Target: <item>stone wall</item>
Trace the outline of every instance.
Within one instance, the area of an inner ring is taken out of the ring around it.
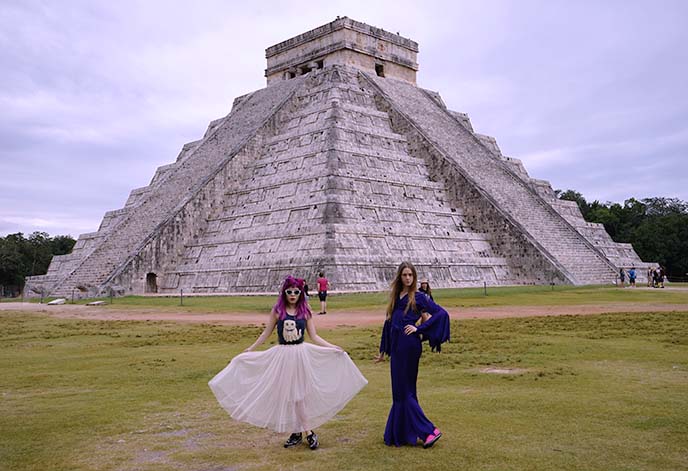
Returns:
[[[386,289],[399,261],[411,258],[425,276],[432,278],[435,286],[477,286],[487,279],[492,283],[503,283],[510,278],[507,261],[494,255],[484,235],[470,230],[463,222],[461,209],[449,206],[442,185],[430,180],[424,161],[409,155],[405,137],[392,131],[388,115],[376,110],[372,93],[359,87],[355,69],[336,66],[312,72],[302,88],[294,96],[290,115],[264,143],[259,156],[248,164],[250,176],[240,188],[227,190],[223,203],[224,210],[209,222],[208,230],[189,246],[177,270],[164,276],[175,281],[161,289],[200,293],[274,290],[287,273],[313,280],[321,269],[328,273],[333,289],[361,291]]]
[[[467,178],[456,164],[445,156],[425,138],[409,120],[393,109],[390,103],[381,95],[377,95],[377,107],[389,114],[394,130],[406,136],[411,154],[425,161],[433,181],[441,182],[450,198],[451,205],[463,208],[463,217],[469,227],[473,230],[489,234],[490,245],[495,254],[506,259],[510,270],[509,279],[487,279],[483,281],[500,282],[497,284],[540,284],[553,283],[557,284],[572,283],[571,277],[566,270],[544,254],[542,249],[536,247],[532,241],[527,239],[522,229],[507,218],[487,195],[479,190],[474,183]]]
[[[610,282],[614,280],[616,268],[601,251],[588,241],[526,182],[499,159],[495,158],[496,148],[482,136],[474,134],[432,96],[423,90],[401,81],[380,78],[362,72],[360,76],[377,89],[394,110],[411,122],[417,131],[442,155],[451,160],[476,189],[486,196],[499,211],[547,258],[560,267],[574,284]]]
[[[391,33],[378,28],[343,17],[327,24],[270,47],[266,50],[267,66],[265,73],[268,85],[302,74],[313,67],[320,68],[324,66],[341,65],[353,67],[375,73],[375,65],[382,65],[385,70],[385,75],[414,83],[416,80],[418,44],[397,34]]]
[[[109,294],[179,293],[274,292],[287,273],[314,281],[319,271],[325,271],[335,291],[386,290],[400,261],[409,259],[435,287],[561,283],[601,283],[615,280],[617,266],[640,261],[630,245],[613,243],[601,226],[585,223],[574,205],[557,200],[548,182],[530,178],[519,160],[503,156],[495,138],[475,133],[467,115],[447,110],[439,94],[417,88],[407,82],[361,72],[361,66],[332,65],[237,98],[229,116],[211,122],[203,138],[184,145],[175,162],[158,168],[149,186],[133,190],[123,208],[106,213],[97,233],[81,235],[71,255],[56,257],[45,277],[32,277],[28,286],[35,292],[66,296],[76,289],[87,295]]]

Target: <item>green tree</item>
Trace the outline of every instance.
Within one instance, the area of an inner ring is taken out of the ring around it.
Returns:
[[[581,193],[571,190],[563,192],[557,190],[559,198],[577,202],[585,220],[589,222],[602,223],[614,242],[631,243],[642,260],[658,263],[665,267],[669,276],[678,277],[685,277],[688,272],[688,203],[676,198],[653,197],[640,200],[631,197],[622,204],[609,202],[603,204],[596,200],[589,204]]]
[[[21,285],[23,281],[22,273],[27,271],[21,251],[21,247],[25,240],[22,233],[8,235],[6,238],[0,238],[0,285],[5,287],[12,286],[12,287]]]
[[[51,238],[46,232],[34,232],[27,238],[21,233],[10,234],[4,237],[0,237],[0,284],[4,290],[17,291],[23,288],[25,277],[46,273],[53,256],[69,253],[76,242],[69,236],[58,236]]]

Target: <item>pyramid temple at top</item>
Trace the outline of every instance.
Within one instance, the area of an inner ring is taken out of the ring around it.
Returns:
[[[575,202],[558,200],[548,182],[529,177],[520,160],[503,156],[494,138],[475,132],[467,115],[447,108],[439,94],[416,86],[418,43],[401,36],[343,17],[266,49],[266,87],[235,99],[230,114],[210,123],[203,138],[184,145],[175,162],[158,168],[149,185],[132,191],[124,207],[106,213],[97,232],[81,234],[71,254],[54,257],[46,275],[28,278],[26,292],[58,296],[93,296],[107,294],[274,292],[286,273],[312,280],[323,270],[335,291],[386,290],[400,261],[410,260],[434,287],[531,284],[597,284],[613,282],[620,267],[645,266],[629,244],[614,243],[601,225],[585,222]]]

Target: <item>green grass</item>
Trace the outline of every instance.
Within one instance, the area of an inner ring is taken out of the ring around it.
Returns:
[[[432,291],[436,301],[445,307],[479,307],[516,305],[521,306],[600,304],[623,303],[649,304],[653,303],[688,304],[688,284],[671,283],[670,289],[621,289],[610,285],[578,286],[554,286],[488,287],[486,296],[483,288],[439,289]],[[120,309],[159,309],[188,312],[268,312],[276,300],[274,296],[185,296],[181,307],[179,297],[128,296],[113,299],[113,307]],[[328,295],[328,311],[365,310],[383,310],[387,300],[387,294],[380,292],[373,293],[335,294]],[[314,309],[319,309],[318,297],[311,297],[311,303]],[[84,304],[94,299],[76,301],[80,304]],[[110,298],[101,298],[109,303]],[[39,302],[34,298],[31,302]],[[679,290],[671,288],[685,288]]]
[[[287,437],[232,421],[216,403],[206,382],[259,334],[259,328],[146,322],[62,320],[24,313],[0,313],[0,470],[166,470],[391,469],[540,470],[675,470],[688,468],[688,312],[646,313],[454,321],[453,339],[440,354],[424,353],[420,371],[419,398],[427,414],[446,434],[433,449],[387,447],[381,441],[390,400],[388,363],[372,364],[380,328],[342,328],[320,331],[324,338],[344,346],[370,382],[339,415],[319,429],[322,447],[314,453],[303,447],[286,451],[280,444]],[[488,374],[480,371],[487,367],[514,370],[514,374]]]
[[[505,306],[514,305],[522,306],[531,305],[571,305],[621,303],[658,303],[679,304],[688,303],[688,291],[667,289],[622,289],[614,286],[602,285],[590,286],[554,286],[503,287],[487,288],[487,297],[482,289],[454,289],[438,290],[437,300],[444,306],[457,307]]]

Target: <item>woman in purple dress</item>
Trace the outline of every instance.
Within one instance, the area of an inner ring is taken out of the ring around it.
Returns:
[[[417,273],[415,268],[410,262],[402,262],[398,267],[395,278],[391,285],[390,299],[381,339],[379,354],[376,358],[376,362],[382,361],[386,353],[390,358],[393,403],[389,415],[383,439],[387,445],[400,446],[406,444],[417,445],[418,439],[422,440],[424,449],[430,447],[443,435],[425,415],[418,402],[416,387],[419,362],[422,351],[422,342],[427,340],[434,351],[440,351],[440,344],[450,339],[449,314],[425,294],[417,291]]]

